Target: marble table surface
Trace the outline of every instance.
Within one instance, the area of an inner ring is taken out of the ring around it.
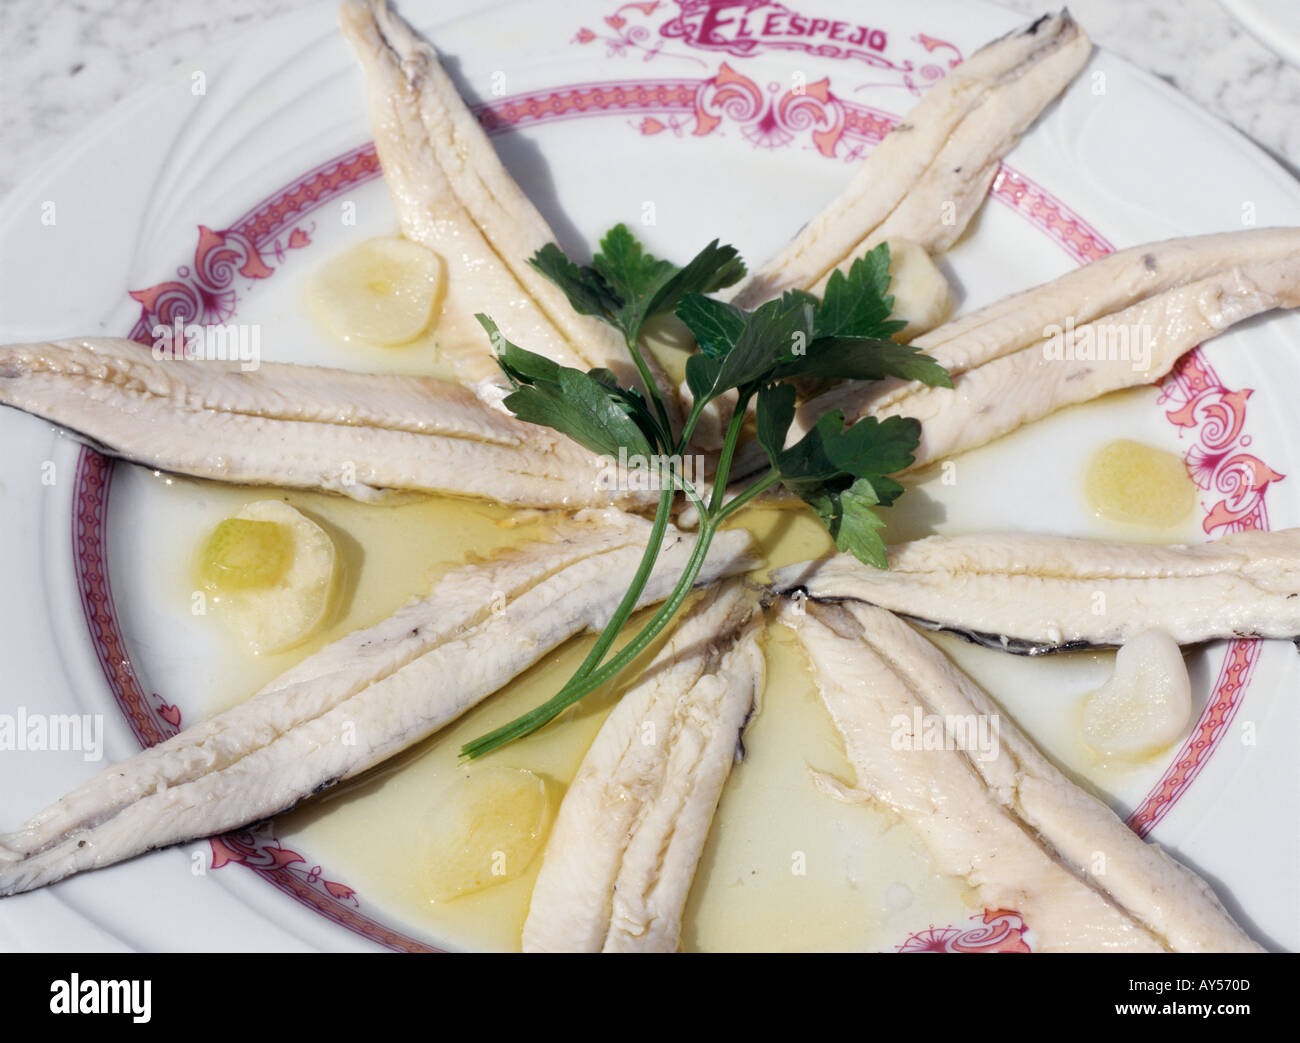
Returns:
[[[335,7],[336,0],[209,0],[83,0],[54,4],[44,0],[4,0],[0,13],[0,197],[114,104],[146,81],[261,21],[315,3]],[[1095,41],[1170,82],[1202,106],[1237,127],[1297,172],[1300,162],[1300,69],[1277,55],[1238,24],[1218,0],[1071,0],[1070,8]],[[1031,16],[1058,5],[1043,0],[1001,0],[1007,6]]]

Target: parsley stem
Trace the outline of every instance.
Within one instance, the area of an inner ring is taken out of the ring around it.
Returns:
[[[686,567],[670,595],[637,635],[603,666],[584,680],[579,698],[608,681],[645,650],[672,618],[690,593],[707,555],[708,548],[717,530],[716,523],[702,524],[700,535]]]
[[[461,755],[476,758],[532,733],[628,668],[670,624],[694,588],[715,535],[726,522],[779,481],[813,505],[838,546],[868,564],[887,566],[876,506],[889,506],[903,489],[887,477],[913,462],[920,421],[895,416],[846,426],[842,412],[827,413],[787,452],[781,451],[794,420],[798,377],[860,380],[890,377],[952,387],[949,375],[935,360],[888,339],[906,324],[890,319],[889,248],[884,243],[829,279],[822,299],[795,290],[750,311],[705,295],[736,282],[745,271],[734,249],[713,242],[683,268],[650,256],[622,224],[606,235],[590,267],[575,265],[554,243],[542,247],[530,262],[562,289],[575,309],[620,329],[643,386],[623,386],[604,369],[583,373],[505,342],[497,357],[515,392],[510,408],[515,415],[553,428],[600,452],[632,446],[668,455],[668,466],[656,469],[663,483],[650,532],[634,577],[579,667],[550,700],[461,748]],[[693,400],[679,432],[673,429],[677,400],[661,391],[639,339],[647,319],[672,310],[694,334],[701,354],[689,360],[686,379]],[[736,397],[706,498],[678,468],[708,405],[734,390]],[[686,563],[675,583],[664,573],[656,574],[677,491],[683,492],[698,514],[698,531]],[[752,400],[759,397],[757,437],[772,467],[728,501],[727,487]],[[616,652],[610,652],[641,603],[656,600],[669,581],[673,587],[648,621]],[[501,333],[486,315],[477,316],[497,347]],[[654,578],[653,599],[645,594]],[[630,545],[618,557],[635,553]]]
[[[747,504],[780,480],[780,474],[776,471],[771,469],[765,476],[748,487],[741,493],[714,513],[713,518],[716,524],[720,524]]]
[[[640,325],[624,339],[644,384],[647,396],[652,400],[664,433],[663,448],[668,449],[673,445],[673,427],[665,404],[639,346]]]
[[[494,751],[545,726],[570,707],[618,675],[646,649],[673,619],[693,588],[713,538],[722,522],[780,479],[774,469],[727,504],[722,503],[729,469],[740,437],[751,392],[741,391],[726,433],[710,503],[706,504],[691,482],[670,467],[667,473],[672,482],[662,490],[650,538],[631,586],[579,668],[553,698],[504,725],[462,746],[461,755],[473,759]],[[700,530],[689,560],[668,597],[641,630],[615,656],[600,664],[635,609],[660,554],[674,495],[680,488],[700,513]],[[689,439],[702,410],[693,408],[682,434],[682,445]]]
[[[738,395],[737,401],[727,430],[714,479],[714,486],[709,507],[710,512],[716,512],[722,504],[731,466],[747,411],[750,393],[742,390]]]
[[[651,533],[643,556],[631,585],[585,659],[571,678],[569,683],[588,675],[601,661],[635,607],[648,581],[661,550],[669,519],[676,485],[667,483],[661,492]],[[665,435],[664,448],[672,446],[672,432],[665,406],[638,347],[640,327],[625,339],[629,349],[646,384],[647,392],[654,400]],[[683,434],[683,440],[688,439],[694,426],[694,421]],[[686,483],[682,488],[690,495],[691,487]]]
[[[613,678],[646,649],[671,620],[692,590],[716,530],[716,523],[702,523],[699,537],[684,571],[670,595],[655,614],[628,644],[598,670],[584,677],[572,679],[550,700],[507,724],[464,745],[461,750],[462,757],[477,758],[531,733],[547,724],[568,708]]]
[[[647,583],[660,551],[674,492],[680,488],[703,514],[705,506],[697,490],[682,476],[672,471],[673,482],[661,494],[660,509],[632,589],[626,594],[581,666],[552,699],[507,724],[464,745],[460,755],[476,758],[501,747],[543,726],[622,669],[621,664],[613,669],[601,668],[601,680],[588,684],[588,679],[626,623]],[[688,573],[692,580],[701,567],[707,547],[702,531],[686,570],[678,581],[678,588]],[[635,640],[639,640],[651,626],[655,626],[646,643],[667,624],[672,615],[663,616],[662,609]],[[676,586],[670,599],[678,593]],[[628,661],[616,657],[620,663]]]
[[[687,417],[681,434],[675,447],[675,454],[680,455],[686,452],[690,440],[693,435],[703,410],[707,404],[707,400],[696,400]]]
[[[717,529],[724,520],[780,478],[774,470],[722,507],[727,476],[741,433],[751,392],[741,391],[727,429],[710,504],[706,504],[692,484],[674,470],[668,472],[673,482],[662,490],[652,532],[633,583],[577,671],[553,698],[501,727],[462,746],[461,754],[473,760],[534,732],[616,676],[653,642],[675,615],[692,590]],[[604,664],[599,665],[634,609],[648,582],[660,553],[675,490],[681,489],[700,513],[700,531],[684,571],[663,604],[630,642]],[[688,440],[703,410],[696,408],[692,410],[681,436],[682,446]]]
[[[652,529],[641,562],[629,588],[587,656],[566,685],[586,676],[600,663],[623,626],[634,610],[652,572],[654,564],[660,554],[669,519],[675,489],[672,485],[666,485],[661,493]]]

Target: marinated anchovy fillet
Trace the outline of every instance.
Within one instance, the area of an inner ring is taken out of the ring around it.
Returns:
[[[862,164],[844,192],[806,226],[782,251],[742,285],[735,295],[736,304],[752,308],[789,288],[819,292],[830,273],[890,237],[912,240],[930,252],[942,252],[958,239],[981,205],[1003,157],[1045,107],[1066,87],[1089,57],[1092,44],[1066,11],[1043,18],[982,48],[936,84]]]
[[[491,315],[508,338],[561,364],[585,370],[600,366],[614,371],[624,385],[639,383],[629,353],[616,331],[596,319],[575,312],[562,292],[526,262],[539,249],[556,238],[540,213],[510,176],[473,113],[465,105],[432,48],[381,0],[349,0],[342,8],[343,32],[354,46],[366,74],[374,134],[381,164],[405,235],[442,255],[448,269],[445,301],[438,328],[441,346],[459,363],[459,373],[467,382],[502,380],[490,353],[487,336],[472,316],[479,312]]]
[[[1267,229],[1147,245],[1104,258],[1050,283],[1010,297],[929,332],[912,342],[951,371],[953,389],[890,381],[867,387],[842,384],[801,405],[789,438],[796,439],[829,410],[840,409],[850,421],[866,416],[912,416],[923,422],[914,468],[981,445],[1066,406],[1094,399],[1114,390],[1155,382],[1168,373],[1183,354],[1241,321],[1271,309],[1300,307],[1300,229]]]
[[[1049,282],[1006,297],[946,323],[912,341],[956,375],[1026,346],[1043,343],[1046,328],[1071,322],[1077,327],[1123,310],[1169,290],[1259,264],[1300,257],[1300,228],[1263,228],[1159,241],[1116,251]],[[910,385],[898,381],[893,387],[873,391],[872,404],[882,406]]]
[[[635,686],[621,698],[596,737],[561,805],[534,889],[523,935],[524,951],[672,952],[677,950],[683,907],[743,730],[759,699],[765,674],[757,596],[739,580],[709,591],[682,619],[668,643]]]
[[[417,491],[489,499],[509,505],[543,507],[640,506],[651,501],[651,493],[627,491],[597,456],[552,430],[521,422],[456,385],[424,377],[371,375],[317,367],[265,363],[245,373],[237,362],[155,358],[149,348],[128,340],[101,338],[13,345],[0,348],[0,404],[13,406],[78,432],[122,458],[167,471],[234,483],[324,489],[367,501],[387,490]]]
[[[869,603],[1007,651],[1033,655],[1091,646],[1120,646],[1146,629],[1159,628],[1183,646],[1217,638],[1253,637],[1291,639],[1300,636],[1300,528],[1275,531],[1242,531],[1200,546],[1156,545],[1010,533],[950,537],[934,536],[890,548],[888,570],[873,569],[844,554],[780,569],[773,576],[774,585],[781,590],[804,589],[811,598]]]
[[[101,773],[0,841],[0,895],[26,891],[160,847],[230,830],[276,814],[335,782],[357,775],[437,731],[577,633],[604,626],[621,599],[641,557],[651,523],[613,510],[583,512],[557,524],[545,539],[481,564],[466,565],[444,576],[425,599],[412,602],[384,622],[345,637],[303,661],[242,704]],[[748,535],[738,531],[718,535],[697,581],[702,584],[752,568]],[[650,604],[668,595],[690,555],[690,540],[671,528],[640,604]]]
[[[925,841],[940,871],[965,878],[986,908],[1016,910],[1033,933],[1036,951],[1131,951],[1232,952],[1261,950],[1233,921],[1203,880],[1127,829],[1109,808],[1067,780],[999,710],[994,703],[931,644],[889,612],[860,603],[812,604],[785,607],[781,618],[796,631],[811,660],[821,694],[840,732],[856,778],[851,786],[819,775],[824,790],[842,799],[875,803],[895,812]],[[912,721],[918,711],[945,719],[946,749],[922,749],[897,740],[898,720]],[[997,741],[983,745],[972,742],[973,723],[983,720]]]

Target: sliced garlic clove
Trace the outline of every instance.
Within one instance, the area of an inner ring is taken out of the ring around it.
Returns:
[[[228,625],[259,653],[281,652],[299,644],[320,628],[332,608],[338,570],[337,555],[333,541],[321,527],[288,504],[276,499],[251,502],[220,524],[204,546],[199,572]]]
[[[942,324],[953,312],[954,296],[949,282],[930,256],[921,246],[908,240],[889,240],[891,281],[889,292],[895,298],[891,318],[906,320],[908,324],[897,336],[898,340],[907,341]]]
[[[211,590],[228,592],[270,587],[280,580],[287,572],[293,558],[293,541],[290,529],[279,522],[233,517],[223,520],[211,534],[202,551],[200,571],[203,584]]]
[[[524,872],[542,847],[552,817],[551,798],[544,778],[528,770],[504,767],[473,767],[443,794],[433,813],[430,834],[433,856],[430,874],[431,896],[435,902],[445,902],[516,878]]]
[[[1086,698],[1083,715],[1084,740],[1098,753],[1134,759],[1146,756],[1171,744],[1185,733],[1191,718],[1191,688],[1188,673],[1179,647],[1169,635],[1159,630],[1148,630],[1137,635],[1119,649],[1112,678]]]
[[[441,298],[445,276],[442,259],[426,247],[399,237],[376,237],[351,247],[325,263],[314,275],[308,289],[310,309],[334,334],[347,341],[357,340],[385,346],[402,345],[415,339],[431,325]]]

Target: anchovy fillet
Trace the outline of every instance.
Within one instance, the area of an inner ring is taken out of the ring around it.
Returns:
[[[956,375],[1034,343],[1041,344],[1047,327],[1071,322],[1078,327],[1123,310],[1165,292],[1252,265],[1296,258],[1300,253],[1300,228],[1262,228],[1158,241],[1116,251],[1049,282],[1003,298],[923,334],[912,342]],[[873,405],[885,405],[901,389],[895,388],[872,396]]]
[[[796,439],[825,413],[838,408],[851,422],[865,416],[912,416],[923,422],[914,468],[977,447],[1070,404],[1084,402],[1119,389],[1155,382],[1169,372],[1184,353],[1251,316],[1274,309],[1300,307],[1300,229],[1270,229],[1147,245],[1102,259],[1048,284],[1012,296],[930,332],[912,342],[949,369],[954,378],[952,390],[890,380],[870,386],[843,384],[802,403],[789,437]]]
[[[677,950],[683,906],[743,730],[758,702],[765,675],[757,595],[738,580],[708,591],[676,627],[671,639],[633,689],[623,695],[596,737],[561,805],[533,892],[522,938],[524,951],[673,952]]]
[[[873,569],[844,554],[776,570],[772,583],[780,590],[803,589],[813,599],[868,603],[1003,650],[1033,655],[1091,646],[1119,646],[1146,629],[1161,628],[1182,646],[1219,638],[1295,638],[1300,635],[1300,528],[1275,531],[1242,531],[1200,546],[1159,546],[1011,533],[948,537],[934,536],[890,548],[888,570]]]
[[[792,287],[819,293],[830,273],[890,237],[910,239],[931,252],[945,251],[959,237],[981,205],[1003,157],[1044,108],[1066,87],[1089,57],[1091,43],[1066,10],[1043,18],[982,48],[936,83],[863,163],[846,189],[783,249],[736,292],[735,302],[750,309]]]
[[[245,373],[237,362],[154,358],[151,349],[127,340],[101,338],[12,345],[0,349],[0,402],[63,425],[97,442],[114,455],[166,471],[236,483],[324,489],[367,501],[390,489],[486,498],[505,504],[534,507],[643,506],[652,494],[632,491],[593,454],[556,432],[517,420],[456,385],[424,377],[371,375],[314,367],[265,363]]]
[[[874,802],[894,811],[922,836],[940,871],[964,877],[987,907],[1017,910],[1035,935],[1037,951],[1163,951],[1194,952],[1261,951],[1235,924],[1204,881],[1128,830],[1109,808],[1064,778],[982,691],[920,635],[886,611],[858,603],[827,605],[786,606],[781,618],[795,630],[810,657],[822,696],[841,734],[857,780],[851,787],[821,775],[823,789],[842,799]],[[946,742],[938,749],[900,740],[900,722],[912,725],[918,712],[943,719]],[[979,720],[996,729],[996,741],[982,748],[970,740]]]
[[[581,630],[599,630],[614,612],[640,559],[651,525],[643,519],[608,510],[583,512],[558,524],[545,539],[485,563],[463,566],[439,580],[427,598],[413,602],[377,626],[357,631],[311,656],[244,703],[102,773],[0,840],[0,895],[41,887],[79,871],[102,867],[152,849],[234,829],[282,811],[334,782],[355,776],[437,731]],[[753,567],[747,533],[719,533],[698,580],[700,585]],[[690,542],[671,528],[640,605],[665,598],[689,558]]]
[[[383,170],[405,235],[441,254],[448,269],[445,302],[438,328],[440,345],[450,346],[465,382],[502,381],[474,313],[491,314],[507,338],[567,366],[583,369],[602,366],[615,372],[624,385],[639,382],[629,354],[617,332],[597,319],[575,312],[562,292],[528,263],[528,257],[556,238],[543,217],[510,176],[473,113],[467,108],[439,61],[436,51],[381,0],[349,0],[341,9],[343,33],[354,46],[366,75],[375,139]]]

